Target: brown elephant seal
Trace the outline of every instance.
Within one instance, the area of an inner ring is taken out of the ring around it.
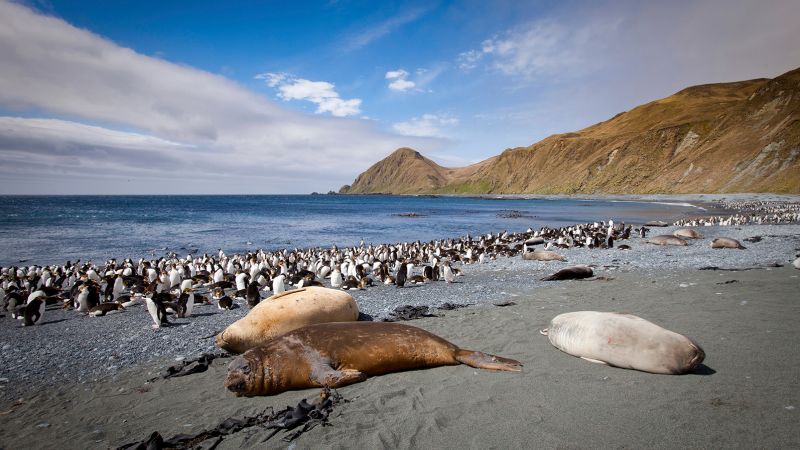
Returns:
[[[566,258],[564,256],[552,251],[543,251],[533,251],[525,252],[521,255],[523,260],[550,261],[566,261]]]
[[[564,352],[596,363],[660,374],[683,374],[691,371],[704,361],[705,354],[701,347],[688,337],[665,329],[646,320],[630,314],[608,312],[581,311],[562,314],[552,319],[548,328],[541,333],[547,335],[552,345]]]
[[[711,243],[711,248],[721,248],[742,249],[747,249],[739,241],[732,238],[723,237],[714,239]]]
[[[351,295],[340,290],[317,287],[307,287],[276,294],[260,302],[244,317],[233,323],[216,337],[216,346],[233,353],[241,353],[266,343],[275,337],[304,326],[319,323],[357,321],[359,313],[357,305]]]
[[[565,268],[558,271],[551,275],[541,279],[543,281],[551,281],[562,280],[579,279],[588,278],[593,276],[593,270],[589,267],[585,265],[578,265]]]
[[[685,239],[702,239],[703,237],[699,232],[693,229],[689,228],[676,229],[678,230],[673,231],[673,236]]]
[[[342,322],[311,325],[297,329],[274,339],[263,346],[251,349],[231,362],[224,386],[240,396],[274,395],[285,391],[317,387],[336,388],[363,381],[368,377],[399,371],[463,364],[478,368],[519,372],[523,364],[518,361],[460,348],[444,339],[422,329],[403,324],[386,322]]]
[[[688,245],[688,242],[682,238],[670,235],[660,235],[649,238],[645,242],[657,245],[671,245],[684,246]]]

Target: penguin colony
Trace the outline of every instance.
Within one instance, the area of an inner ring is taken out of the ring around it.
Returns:
[[[137,304],[144,304],[156,328],[170,324],[170,317],[185,318],[192,315],[195,304],[214,304],[221,309],[236,308],[241,302],[251,308],[267,296],[306,286],[326,286],[347,290],[363,290],[380,283],[399,287],[442,281],[452,283],[463,274],[463,265],[476,264],[502,257],[513,257],[540,244],[563,248],[576,247],[611,248],[615,239],[628,239],[633,229],[610,221],[559,228],[528,229],[525,233],[501,233],[426,242],[406,242],[389,245],[364,245],[346,248],[281,250],[269,252],[263,250],[228,256],[221,249],[216,255],[188,256],[181,258],[174,254],[152,260],[109,260],[102,264],[71,262],[58,266],[3,267],[0,276],[4,308],[27,325],[40,323],[47,305],[57,305],[93,317],[122,312]]]
[[[617,241],[630,239],[632,235],[645,239],[650,229],[644,226],[638,228],[611,220],[557,228],[543,227],[538,230],[529,229],[522,233],[492,233],[473,238],[469,235],[461,238],[374,245],[361,242],[359,246],[250,252],[228,256],[220,249],[216,255],[188,256],[181,258],[174,253],[152,260],[112,259],[102,264],[71,262],[58,266],[2,267],[0,274],[0,295],[4,300],[3,309],[26,326],[42,323],[46,305],[57,305],[94,318],[121,312],[137,304],[144,304],[156,328],[170,324],[170,317],[190,318],[196,304],[214,304],[224,311],[245,304],[251,309],[267,296],[306,286],[326,286],[347,290],[363,290],[380,283],[399,287],[443,281],[450,284],[463,274],[463,265],[478,264],[501,257],[513,257],[532,250],[540,244],[546,250],[577,247],[600,249],[614,248]],[[800,222],[800,203],[774,202],[738,202],[721,205],[739,208],[741,212],[726,218],[715,217],[677,221],[676,225],[697,226]],[[624,243],[616,248],[627,249],[631,247]]]

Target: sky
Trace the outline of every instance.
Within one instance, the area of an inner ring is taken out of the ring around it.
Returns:
[[[335,190],[399,147],[412,147],[444,166],[465,166],[495,155],[507,148],[527,146],[550,135],[578,130],[646,102],[670,95],[690,85],[777,76],[800,65],[800,0],[596,1],[456,1],[388,2],[333,0],[316,2],[224,1],[0,0],[0,194],[277,194]]]

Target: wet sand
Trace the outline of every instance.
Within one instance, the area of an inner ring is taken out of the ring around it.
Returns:
[[[429,330],[461,346],[517,359],[526,365],[522,374],[490,372],[461,365],[385,375],[337,391],[350,402],[336,406],[328,427],[316,427],[291,444],[281,440],[282,432],[266,443],[267,448],[518,448],[787,448],[800,446],[800,307],[800,271],[787,267],[741,271],[702,271],[691,269],[644,273],[632,272],[608,274],[615,279],[559,282],[510,299],[518,304],[506,307],[486,305],[444,313],[443,317],[422,319],[408,323]],[[6,403],[0,416],[0,448],[110,448],[146,438],[156,430],[166,437],[213,427],[226,418],[257,414],[270,406],[278,410],[317,395],[318,390],[293,391],[272,397],[236,398],[221,386],[229,359],[216,360],[207,372],[182,378],[145,383],[169,362],[124,371],[113,381],[76,385],[67,380],[24,396],[20,404]],[[596,365],[560,352],[538,333],[557,314],[576,310],[627,311],[697,340],[706,351],[706,361],[697,373],[683,376],[657,375]],[[254,427],[225,438],[217,448],[263,448],[268,431]]]

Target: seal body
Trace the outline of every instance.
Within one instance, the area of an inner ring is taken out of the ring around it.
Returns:
[[[645,242],[658,245],[670,245],[685,246],[689,243],[682,238],[670,235],[659,235],[650,238]]]
[[[249,349],[266,343],[274,337],[304,326],[318,323],[356,321],[358,317],[358,307],[351,295],[339,290],[317,287],[307,287],[274,295],[255,305],[246,316],[232,324],[216,337],[216,343],[220,348],[233,353],[241,353]]]
[[[552,345],[564,352],[594,362],[625,368],[660,374],[682,374],[691,371],[703,361],[705,354],[699,345],[687,337],[663,328],[637,316],[627,314],[610,312],[578,311],[559,315],[553,318],[546,333]]]
[[[345,322],[317,324],[297,329],[274,339],[265,345],[249,350],[230,364],[225,386],[239,396],[273,395],[290,390],[318,387],[336,388],[365,380],[368,377],[399,371],[462,364],[485,369],[512,371],[521,371],[521,364],[514,360],[462,349],[440,337],[419,328],[398,323],[378,322]]]
[[[573,266],[562,269],[553,274],[542,279],[542,281],[554,281],[558,280],[581,279],[593,276],[593,270],[589,267],[585,265],[579,265],[577,266]]]
[[[552,251],[542,251],[535,251],[525,252],[521,255],[523,260],[551,261],[566,261],[566,258],[564,256]]]
[[[711,243],[711,248],[720,248],[743,249],[747,249],[739,241],[732,238],[723,237],[714,239]]]
[[[673,236],[685,239],[702,239],[703,236],[695,230],[690,228],[684,228],[673,231]]]

